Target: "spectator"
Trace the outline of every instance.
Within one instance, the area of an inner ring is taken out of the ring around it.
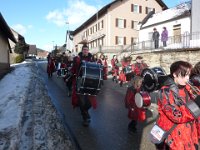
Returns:
[[[163,31],[161,35],[161,40],[163,43],[163,47],[166,47],[167,45],[168,36],[168,32],[166,28],[167,27],[163,27]]]
[[[153,29],[154,32],[153,33],[152,38],[154,42],[155,49],[157,49],[159,46],[159,39],[160,35],[156,28]]]

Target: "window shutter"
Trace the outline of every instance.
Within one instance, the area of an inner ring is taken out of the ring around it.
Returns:
[[[124,28],[126,28],[126,19],[124,19]]]
[[[133,21],[131,21],[131,29],[135,28],[134,27],[133,25]]]
[[[104,26],[104,21],[102,19],[102,30]]]
[[[139,13],[142,13],[142,6],[139,6]]]
[[[126,45],[126,37],[124,37],[124,45]]]
[[[118,45],[118,36],[116,36],[115,39],[115,44]]]
[[[131,12],[133,12],[134,6],[135,5],[131,4]]]
[[[118,18],[116,18],[116,27],[118,27]]]
[[[155,13],[155,8],[153,8],[153,12]]]
[[[148,9],[149,8],[145,7],[145,13],[148,14]]]

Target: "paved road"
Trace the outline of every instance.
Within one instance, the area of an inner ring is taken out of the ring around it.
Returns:
[[[146,122],[140,123],[138,125],[138,132],[134,134],[129,134],[127,128],[128,123],[129,121],[127,117],[127,111],[124,106],[124,100],[126,89],[126,87],[121,87],[117,84],[111,81],[110,79],[104,82],[104,86],[97,97],[98,101],[98,106],[96,110],[92,109],[90,110],[91,118],[91,122],[89,127],[82,127],[82,120],[79,108],[73,109],[71,103],[71,99],[67,95],[67,90],[63,81],[62,78],[59,78],[54,74],[52,78],[48,79],[46,72],[46,63],[38,63],[39,72],[45,83],[54,104],[59,111],[62,116],[64,123],[68,129],[68,131],[77,146],[77,149],[86,150],[153,150],[155,149],[154,145],[150,142],[148,138],[148,134],[154,122],[157,115],[157,112],[154,103],[147,111],[147,118]]]

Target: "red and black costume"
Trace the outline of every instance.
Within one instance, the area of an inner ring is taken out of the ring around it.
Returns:
[[[136,130],[137,121],[144,121],[146,118],[146,110],[143,108],[138,108],[135,103],[135,94],[140,91],[139,89],[137,90],[132,86],[128,88],[126,94],[124,101],[125,102],[125,106],[128,110],[128,118],[132,120],[131,121],[128,126],[129,130],[135,132],[133,131],[137,131]]]
[[[72,86],[73,86],[72,91],[72,104],[74,108],[78,106],[80,107],[81,113],[84,121],[90,119],[90,115],[89,115],[88,111],[91,107],[96,108],[96,98],[95,96],[85,95],[77,94],[76,91],[76,78],[78,75],[79,70],[81,65],[81,62],[84,61],[91,62],[92,60],[92,54],[90,53],[86,56],[85,57],[81,51],[78,55],[79,56],[74,57],[73,63],[71,71],[73,75]]]
[[[55,69],[55,63],[54,59],[50,57],[51,58],[48,58],[47,70],[48,76],[48,77],[52,77],[52,75]]]
[[[102,61],[103,69],[103,74],[104,72],[103,79],[106,80],[107,80],[108,70],[108,64],[106,59],[102,59],[104,60],[100,60]]]
[[[195,118],[190,111],[186,106],[186,104],[190,101],[191,101],[190,95],[188,91],[190,87],[186,86],[180,86],[178,87],[174,82],[172,78],[169,78],[166,82],[164,86],[161,88],[158,101],[158,108],[159,116],[157,122],[157,123],[160,127],[166,131],[168,131],[172,128],[174,124],[178,124],[177,125],[171,132],[167,137],[164,142],[164,143],[157,145],[158,150],[159,149],[163,149],[167,147],[168,149],[173,150],[196,150],[196,148],[198,144],[198,137],[197,133],[196,120]]]
[[[138,76],[141,76],[141,74],[143,70],[143,69],[148,68],[148,65],[145,63],[136,63],[132,65],[132,69],[134,74]]]
[[[119,74],[119,65],[118,67],[119,62],[118,59],[113,59],[115,58],[111,59],[112,71],[113,81],[116,80],[117,82],[117,77]]]

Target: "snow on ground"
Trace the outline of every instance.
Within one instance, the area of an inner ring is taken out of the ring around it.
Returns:
[[[67,136],[61,121],[55,108],[52,104],[41,78],[38,77],[36,64],[32,62],[24,62],[20,64],[12,66],[13,71],[5,76],[0,81],[0,149],[17,150],[21,150],[28,149],[32,150],[37,149],[42,149],[55,150],[57,149],[62,150],[75,149],[69,137]]]

